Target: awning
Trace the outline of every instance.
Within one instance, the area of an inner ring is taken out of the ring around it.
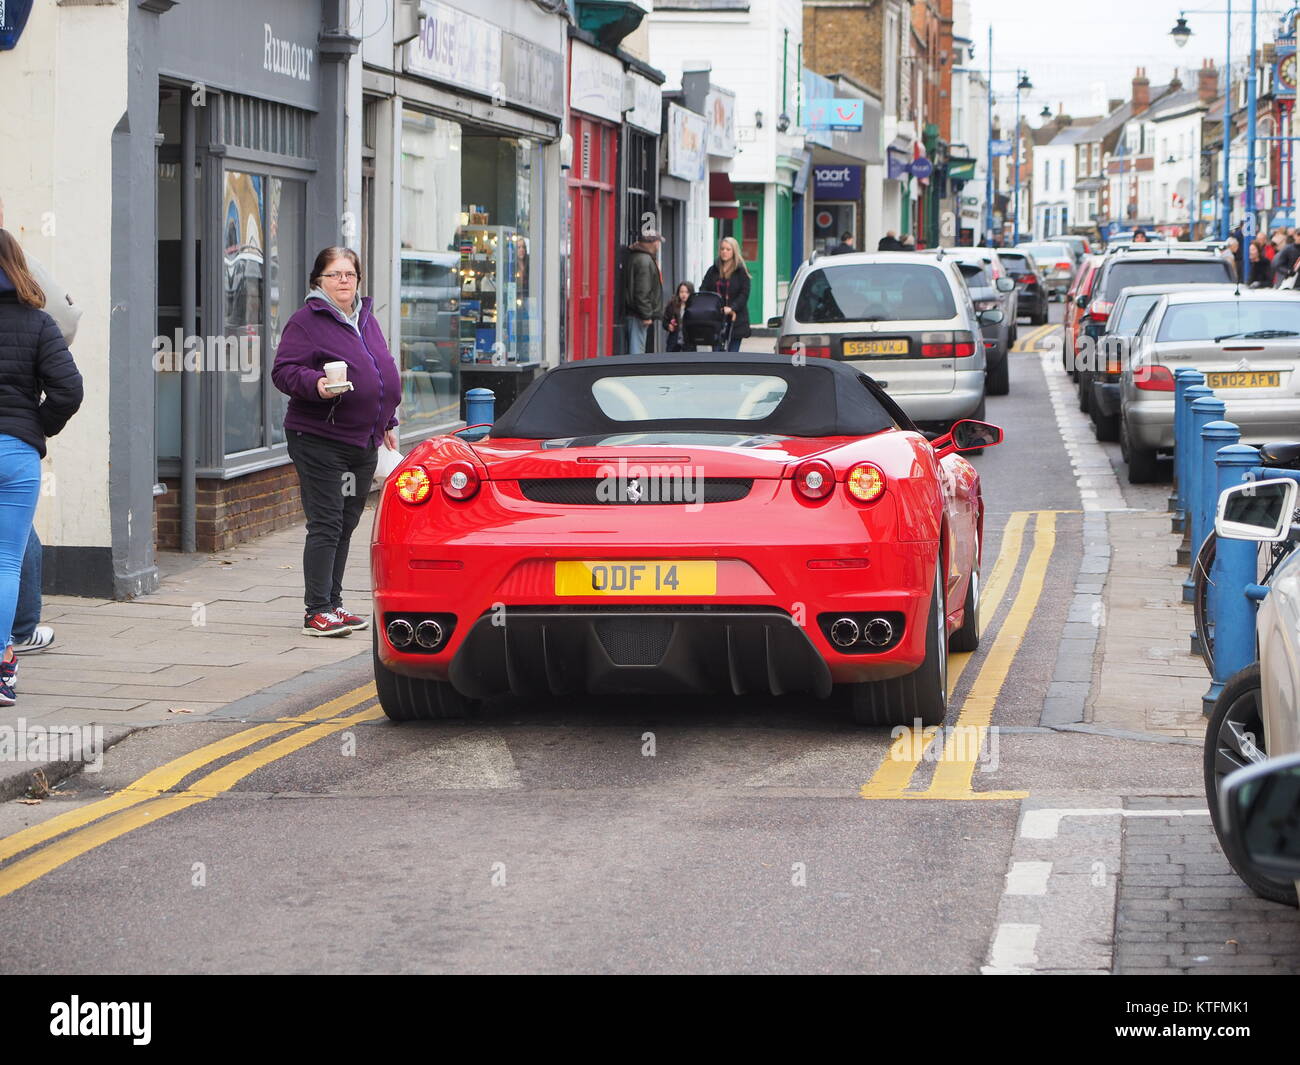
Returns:
[[[739,202],[729,175],[723,172],[711,172],[709,176],[710,218],[735,219],[739,217]]]

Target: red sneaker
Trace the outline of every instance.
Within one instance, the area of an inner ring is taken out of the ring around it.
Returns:
[[[315,636],[349,636],[353,627],[343,620],[334,612],[325,612],[306,616],[302,630],[303,634]]]
[[[353,631],[358,631],[366,629],[369,625],[369,619],[361,616],[356,615],[340,606],[338,606],[333,609],[332,613],[349,627]]]

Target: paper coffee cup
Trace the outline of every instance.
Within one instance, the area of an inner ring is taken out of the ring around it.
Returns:
[[[323,368],[327,381],[331,383],[339,383],[347,380],[347,364],[343,361],[336,361],[323,364]]]

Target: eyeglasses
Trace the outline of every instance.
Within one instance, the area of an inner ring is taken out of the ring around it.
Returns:
[[[358,274],[354,272],[336,272],[323,273],[320,277],[332,280],[345,281],[354,281],[358,279]]]

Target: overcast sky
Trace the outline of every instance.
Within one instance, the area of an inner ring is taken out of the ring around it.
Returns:
[[[1055,112],[1063,102],[1067,113],[1076,116],[1099,113],[1095,101],[1099,97],[1128,99],[1136,66],[1146,66],[1152,85],[1164,85],[1179,68],[1185,85],[1191,89],[1186,70],[1200,68],[1203,57],[1212,57],[1221,68],[1226,54],[1226,14],[1186,15],[1193,35],[1184,48],[1178,48],[1169,34],[1180,14],[1180,5],[1162,0],[971,0],[976,54],[970,65],[988,69],[988,23],[993,25],[993,66],[997,69],[1024,67],[1035,88],[1022,98],[1021,108],[1036,126],[1045,103]],[[1249,0],[1233,0],[1233,60],[1243,61],[1249,49]],[[1279,16],[1292,6],[1291,0],[1259,0],[1259,41],[1272,40]],[[1012,117],[1014,74],[993,74],[994,92],[1010,103],[1005,108],[1008,122]],[[1189,2],[1187,8],[1227,9],[1224,0]]]

